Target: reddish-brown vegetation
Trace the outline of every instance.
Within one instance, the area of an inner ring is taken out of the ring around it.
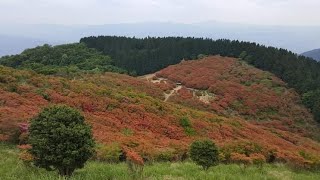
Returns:
[[[255,101],[246,99],[252,89],[240,86],[245,89],[243,93],[236,93],[232,90],[218,90],[213,93],[221,92],[218,103],[211,103],[225,110],[221,105],[220,101],[226,103],[225,107],[230,107],[230,100],[236,96],[242,97],[244,102],[256,102],[262,104],[257,106],[257,112],[263,107],[270,107],[274,102],[269,102],[268,98],[277,96],[281,105],[276,104],[280,109],[274,120],[269,114],[267,127],[260,123],[243,120],[243,114],[239,111],[240,116],[227,116],[203,110],[198,110],[173,103],[164,102],[163,91],[154,84],[135,78],[123,75],[108,73],[101,75],[83,75],[72,80],[61,78],[38,75],[30,72],[11,69],[0,66],[0,73],[6,80],[0,82],[0,140],[19,139],[19,124],[28,122],[33,117],[44,107],[50,104],[66,104],[82,111],[88,123],[92,125],[95,139],[100,143],[109,144],[116,142],[121,146],[139,154],[145,159],[156,159],[175,160],[184,159],[190,143],[197,139],[204,138],[209,138],[215,141],[220,148],[228,144],[243,141],[253,142],[261,146],[264,152],[275,151],[277,158],[286,160],[304,158],[299,155],[300,151],[306,152],[314,157],[319,157],[320,143],[302,135],[294,131],[295,119],[290,118],[294,115],[302,118],[301,122],[309,125],[309,121],[312,121],[310,114],[296,103],[299,99],[292,91],[285,90],[289,97],[278,96],[274,94],[256,97]],[[189,117],[191,129],[196,132],[191,135],[186,133],[184,128],[180,124],[181,117]],[[192,103],[188,89],[183,88],[179,92]],[[268,88],[257,85],[258,90],[264,89],[265,93],[270,92]],[[225,99],[226,91],[231,92],[232,96]],[[195,88],[211,88],[203,86],[204,81]],[[233,65],[227,60],[226,67]],[[226,89],[234,85],[224,85]],[[179,82],[179,77],[172,75]],[[292,104],[293,111],[288,108]],[[181,83],[186,84],[181,77]],[[253,113],[253,117],[260,116]],[[199,81],[193,81],[195,85]],[[305,113],[305,119],[301,114]],[[195,105],[202,103],[198,101]],[[310,127],[315,128],[311,123]],[[249,111],[243,108],[245,112]],[[293,110],[297,110],[294,114]]]
[[[185,87],[174,96],[171,101],[186,105],[203,110],[213,110],[219,114],[226,115],[239,116],[248,120],[253,120],[255,124],[260,124],[264,126],[281,130],[294,132],[301,135],[310,137],[318,135],[316,126],[311,114],[302,106],[298,94],[293,90],[287,88],[285,83],[271,74],[252,67],[237,59],[217,56],[212,56],[200,60],[184,61],[177,65],[170,66],[155,74],[159,77],[165,78],[171,81],[180,82],[186,87],[206,91],[213,94],[211,100],[207,103],[202,102],[192,94],[191,89],[188,93]]]

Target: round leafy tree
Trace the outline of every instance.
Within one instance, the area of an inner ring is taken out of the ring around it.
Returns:
[[[39,167],[49,170],[58,170],[60,175],[65,176],[69,176],[73,173],[75,169],[83,167],[85,162],[93,155],[94,149],[94,142],[92,136],[91,127],[85,123],[85,119],[80,113],[80,112],[70,107],[63,105],[56,105],[45,108],[38,116],[31,120],[29,140],[32,147],[30,151],[34,158],[34,164]]]
[[[201,166],[206,170],[210,167],[218,164],[218,162],[219,154],[218,149],[214,143],[215,142],[213,142],[209,140],[205,140],[201,141],[197,141],[193,142],[190,148],[190,156],[193,161],[197,164]]]

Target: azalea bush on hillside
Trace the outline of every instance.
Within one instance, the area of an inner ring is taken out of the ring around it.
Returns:
[[[286,130],[292,130],[304,136],[306,135],[310,137],[317,138],[316,129],[309,127],[315,124],[313,117],[309,112],[302,104],[298,94],[293,90],[288,88],[284,82],[270,73],[255,68],[242,61],[237,59],[218,56],[211,56],[200,60],[186,61],[179,64],[170,66],[156,73],[157,77],[168,79],[168,81],[181,82],[184,87],[169,100],[184,105],[202,110],[209,110],[214,111],[219,114],[228,115],[235,115],[243,117],[245,119],[257,122],[269,127],[275,127],[285,130],[285,126],[290,125]],[[313,106],[311,99],[312,95],[304,96],[304,101],[309,102],[310,106]],[[204,94],[207,96],[205,102],[199,98]],[[192,89],[196,89],[198,91],[193,95]]]
[[[106,145],[106,154],[117,155],[119,148],[108,147],[115,142],[119,143],[119,147],[127,147],[138,153],[146,161],[177,161],[186,159],[189,146],[196,139],[208,138],[213,139],[220,148],[229,143],[235,143],[237,139],[241,139],[258,144],[264,152],[275,149],[276,161],[290,161],[294,158],[296,162],[303,163],[305,159],[297,152],[302,151],[315,157],[312,161],[319,157],[320,146],[318,142],[309,138],[308,133],[319,132],[309,119],[310,114],[303,115],[300,111],[292,112],[297,117],[305,117],[305,119],[297,119],[297,123],[287,116],[293,116],[293,114],[285,114],[272,121],[247,121],[241,116],[224,115],[211,110],[201,109],[197,106],[190,107],[170,101],[164,102],[163,91],[153,84],[141,79],[113,73],[99,74],[87,74],[78,79],[69,79],[58,77],[40,75],[30,71],[20,70],[0,66],[0,75],[5,78],[0,83],[0,140],[8,141],[12,139],[18,139],[20,133],[19,124],[28,122],[50,104],[63,104],[78,109],[92,127],[93,137],[101,144]],[[287,104],[287,101],[280,101],[283,107],[296,108],[299,104]],[[188,135],[185,130],[191,128],[194,134]],[[182,117],[187,117],[187,123],[181,121]],[[297,124],[301,128],[296,128]]]

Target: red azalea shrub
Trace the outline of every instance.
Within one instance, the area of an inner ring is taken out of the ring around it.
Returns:
[[[28,166],[32,165],[32,163],[34,159],[34,158],[30,152],[28,151],[32,148],[31,145],[27,144],[23,144],[25,145],[19,145],[17,146],[20,151],[19,155],[19,159],[22,161],[23,161],[24,164]]]
[[[252,164],[252,159],[244,154],[236,153],[232,153],[231,152],[230,157],[231,162],[239,164],[243,164],[243,165],[247,166]]]
[[[134,151],[130,150],[125,150],[125,152],[128,168],[130,174],[133,180],[134,179],[141,179],[143,174],[144,161],[140,155]]]
[[[28,134],[29,124],[27,123],[19,123],[19,128],[20,132],[19,139],[19,144],[26,144],[28,143],[28,139],[29,133]]]
[[[127,161],[133,162],[131,163],[141,166],[145,165],[144,164],[144,162],[142,158],[139,154],[134,151],[130,150],[126,150],[125,152]]]

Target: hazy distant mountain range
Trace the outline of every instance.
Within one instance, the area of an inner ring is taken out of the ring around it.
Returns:
[[[227,39],[235,39],[247,41],[251,41],[271,46],[279,47],[291,50],[297,53],[301,53],[316,47],[320,47],[320,27],[306,27],[272,26],[267,26],[249,25],[225,23],[213,22],[207,22],[190,24],[168,23],[154,23],[137,23],[119,24],[97,25],[75,25],[71,26],[59,25],[3,25],[0,30],[0,56],[10,54],[20,53],[23,49],[33,47],[44,43],[55,44],[78,42],[81,37],[88,36],[106,35],[129,36],[141,37],[152,36],[182,36],[205,37],[216,39],[224,38]]]
[[[315,50],[308,51],[304,53],[300,54],[303,55],[304,55],[304,56],[312,58],[318,61],[320,61],[320,49],[313,49]]]
[[[24,50],[24,49],[34,47],[38,45],[43,45],[41,44],[49,43],[49,41],[38,40],[38,39],[26,37],[15,36],[1,35],[0,33],[0,56],[10,54],[16,54]]]

